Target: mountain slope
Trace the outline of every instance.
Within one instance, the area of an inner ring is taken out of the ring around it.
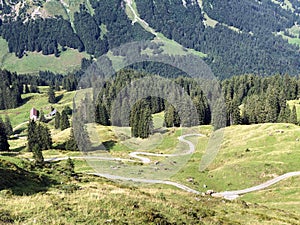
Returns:
[[[2,0],[0,35],[8,41],[9,50],[21,58],[27,51],[36,51],[41,52],[45,55],[54,54],[58,57],[67,48],[72,48],[84,51],[96,57],[105,53],[110,49],[131,41],[152,40],[155,36],[175,45],[182,49],[181,45],[189,49],[193,49],[204,54],[206,62],[211,66],[213,71],[218,77],[223,78],[238,74],[253,73],[261,75],[269,75],[278,73],[296,75],[300,73],[299,50],[298,46],[300,30],[299,1],[293,0],[250,0],[242,1],[232,0],[228,1],[206,0],[177,0],[171,1],[137,0],[133,1],[115,0],[100,0],[52,1],[26,1],[20,0],[10,1]],[[128,3],[132,3],[132,8],[128,11]]]

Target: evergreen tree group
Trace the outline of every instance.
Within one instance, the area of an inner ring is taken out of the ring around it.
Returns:
[[[299,89],[300,85],[299,79],[295,77],[291,77],[287,75],[283,76],[276,75],[276,76],[263,77],[251,75],[245,75],[241,76],[237,76],[227,79],[222,82],[222,87],[225,98],[227,110],[227,125],[240,124],[272,123],[282,122],[283,123],[291,123],[298,124],[296,107],[290,107],[288,103],[289,100],[296,100],[300,95]]]
[[[54,88],[53,86],[49,86],[48,93],[48,102],[52,104],[55,104],[56,103],[56,99],[55,95]]]
[[[151,133],[152,133],[153,127],[153,122],[151,113],[151,109],[149,103],[145,100],[143,99],[139,101],[133,106],[130,116],[130,120],[131,134],[133,137],[148,138]]]
[[[37,149],[44,150],[51,149],[52,145],[52,139],[50,131],[46,126],[40,123],[35,122],[34,120],[30,120],[28,126],[28,143],[27,148],[28,146],[28,151],[33,151],[34,147]],[[34,146],[37,145],[37,147]]]
[[[3,121],[1,117],[0,118],[0,151],[8,151],[10,146],[8,142],[8,140],[7,136],[5,123]]]
[[[20,105],[22,102],[21,94],[23,93],[23,86],[19,79],[19,78],[16,73],[11,73],[8,71],[4,70],[0,70],[0,110],[14,108]]]

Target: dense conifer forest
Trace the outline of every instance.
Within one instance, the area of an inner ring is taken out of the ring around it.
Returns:
[[[298,1],[291,1],[295,11],[281,8],[279,4],[270,0],[256,1],[251,0],[243,1],[230,1],[225,4],[221,1],[209,0],[203,0],[201,4],[191,0],[184,1],[185,5],[181,0],[170,1],[136,0],[137,10],[141,18],[145,20],[150,26],[168,38],[176,41],[185,47],[197,50],[206,54],[205,60],[211,67],[217,77],[226,78],[235,75],[251,73],[261,75],[285,74],[296,75],[300,73],[299,55],[299,47],[288,43],[288,41],[277,34],[281,32],[291,38],[300,36],[287,30],[300,23],[300,18],[298,12],[300,7]],[[36,51],[46,55],[53,54],[58,57],[68,48],[78,49],[79,52],[85,51],[95,57],[102,55],[110,49],[132,41],[149,40],[153,39],[154,35],[145,30],[139,23],[132,23],[125,11],[125,3],[121,0],[91,0],[92,15],[85,4],[80,5],[79,10],[74,12],[74,21],[69,21],[60,16],[45,18],[29,19],[23,14],[13,18],[7,14],[10,10],[10,6],[4,3],[2,13],[7,15],[0,20],[0,34],[8,43],[9,52],[13,52],[20,58],[30,52]],[[217,23],[215,26],[207,25],[208,21],[204,14]]]
[[[292,26],[300,21],[300,17],[279,7],[274,3],[270,1],[231,1],[227,2],[208,0],[203,1],[204,11],[212,18],[220,22],[215,27],[205,26],[200,7],[191,0],[186,1],[186,6],[183,5],[181,0],[171,1],[164,0],[160,1],[146,0],[136,0],[138,10],[142,18],[149,23],[151,27],[162,33],[169,38],[175,40],[185,46],[208,54],[206,61],[212,68],[214,73],[219,77],[225,78],[234,75],[249,73],[253,73],[261,75],[271,75],[276,73],[297,75],[300,69],[299,58],[299,47],[291,45],[280,37],[272,34]],[[221,23],[238,28],[240,32],[230,29]]]

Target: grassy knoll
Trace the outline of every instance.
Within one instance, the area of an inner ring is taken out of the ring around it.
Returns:
[[[296,171],[300,170],[299,162],[300,158],[300,142],[296,140],[300,137],[300,127],[292,124],[257,124],[259,125],[241,126],[235,126],[229,127],[224,130],[224,138],[218,155],[211,165],[204,171],[199,171],[200,161],[206,149],[211,131],[211,126],[203,126],[199,128],[199,132],[204,134],[208,137],[203,137],[198,140],[197,150],[189,160],[187,164],[176,174],[171,177],[171,180],[180,182],[197,190],[204,192],[208,189],[212,189],[217,191],[234,190],[246,188],[256,185],[288,172]],[[117,157],[128,158],[128,153],[136,150],[160,153],[169,153],[173,152],[178,143],[177,137],[181,135],[181,129],[170,130],[163,135],[162,140],[156,146],[153,142],[158,140],[149,139],[152,148],[147,149],[148,144],[146,140],[131,138],[124,141],[120,141],[114,132],[116,128],[100,126],[96,129],[100,130],[104,141],[112,140],[115,142],[110,149],[110,154]],[[283,208],[300,213],[299,206],[300,199],[297,194],[299,194],[299,178],[292,178],[284,182],[278,184],[263,191],[251,194],[247,194],[241,198],[253,203],[260,202],[268,205],[273,208]],[[163,157],[148,157],[153,161],[160,161],[164,159]],[[197,143],[197,137],[189,137],[188,140]],[[281,197],[285,195],[287,200],[280,201]],[[264,193],[272,192],[266,197]],[[291,184],[288,189],[286,190],[287,184]],[[182,149],[187,146],[182,144]],[[188,179],[192,177],[192,181]]]
[[[43,71],[48,70],[57,73],[67,74],[67,73],[79,68],[81,63],[82,58],[90,57],[85,52],[80,53],[76,50],[72,49],[68,49],[61,52],[60,57],[55,57],[54,55],[50,55],[46,56],[41,53],[33,52],[27,52],[27,56],[24,56],[20,59],[13,54],[15,53],[8,53],[8,48],[7,43],[4,39],[0,38],[0,57],[1,69],[5,69],[16,72],[21,73],[28,73],[33,74],[39,71]]]
[[[189,160],[187,164],[176,174],[170,179],[187,185],[197,190],[205,192],[208,188],[220,191],[242,189],[256,185],[280,175],[288,172],[300,170],[299,162],[300,158],[300,142],[296,140],[300,137],[300,127],[290,124],[257,124],[259,125],[241,126],[232,126],[224,130],[224,138],[218,155],[211,165],[204,171],[199,171],[200,161],[206,149],[209,138],[205,137],[198,139],[197,150]],[[152,148],[147,149],[147,141],[133,138],[124,141],[120,141],[114,132],[116,128],[99,126],[97,129],[101,132],[104,141],[114,140],[114,143],[110,149],[110,154],[114,156],[128,158],[128,153],[137,150],[159,153],[169,153],[173,152],[178,143],[177,137],[181,135],[180,129],[170,130],[165,134],[160,142],[156,146],[153,142],[158,140],[149,139]],[[300,213],[298,205],[300,198],[295,196],[299,193],[299,184],[297,185],[298,178],[291,178],[285,182],[293,182],[289,186],[289,191],[285,191],[286,183],[282,182],[271,188],[257,193],[247,194],[241,198],[246,199],[253,203],[257,201],[268,204],[272,207],[278,208],[283,207],[287,209],[296,211]],[[198,131],[208,136],[211,134],[211,126],[201,126]],[[278,201],[283,194],[295,204],[288,204],[284,201]],[[274,188],[277,190],[268,197],[263,197],[264,193]],[[149,157],[152,161],[163,160],[163,157]],[[189,137],[188,140],[197,143],[197,137]],[[188,178],[194,178],[190,182]],[[183,148],[187,147],[182,143]]]

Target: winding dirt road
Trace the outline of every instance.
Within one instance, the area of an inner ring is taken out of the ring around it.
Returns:
[[[128,155],[131,157],[138,160],[127,159],[121,158],[105,157],[91,156],[84,156],[70,157],[72,159],[95,159],[109,161],[118,161],[137,162],[141,162],[145,164],[151,163],[151,159],[142,156],[176,157],[177,156],[192,154],[195,152],[195,148],[194,144],[190,141],[189,141],[184,138],[191,136],[195,136],[204,137],[204,134],[186,134],[178,138],[180,142],[186,143],[189,147],[188,151],[178,154],[160,154],[144,152],[133,152]],[[257,191],[264,189],[281,181],[288,178],[296,176],[300,176],[300,171],[295,172],[290,172],[277,177],[262,184],[245,189],[232,191],[227,191],[215,193],[212,194],[213,197],[221,197],[226,199],[231,200],[235,199],[241,195],[252,192]],[[89,173],[87,174],[103,177],[114,180],[130,181],[143,183],[160,184],[164,184],[174,186],[185,191],[195,194],[200,194],[200,192],[184,185],[179,183],[166,180],[143,179],[118,176],[109,174],[99,173]],[[58,161],[67,160],[69,157],[62,157],[60,158],[55,158],[45,159],[45,161]]]

